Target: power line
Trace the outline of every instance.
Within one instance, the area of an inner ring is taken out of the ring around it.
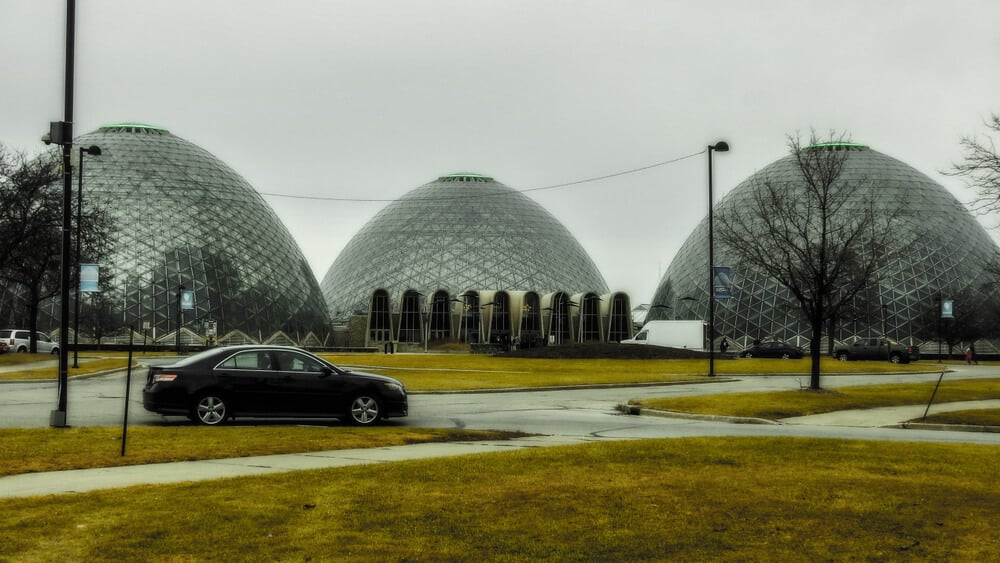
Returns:
[[[603,180],[635,173],[675,163],[701,155],[704,151],[694,153],[653,164],[601,176],[588,178],[569,182],[521,190],[515,190],[514,193],[525,193],[555,189],[573,186]],[[400,198],[385,199],[371,198],[358,198],[315,196],[306,196],[265,192],[258,192],[263,196],[279,197],[293,199],[300,199],[318,201],[358,202],[358,203],[379,202],[399,202]],[[452,199],[445,197],[437,197],[432,199]],[[496,195],[510,195],[508,192]]]

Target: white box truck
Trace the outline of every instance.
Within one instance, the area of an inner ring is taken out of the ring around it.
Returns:
[[[705,325],[703,321],[697,320],[654,320],[646,323],[642,328],[632,339],[622,340],[621,344],[642,344],[705,351]]]

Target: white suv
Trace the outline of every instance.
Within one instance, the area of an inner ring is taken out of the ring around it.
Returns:
[[[0,331],[0,342],[7,344],[11,352],[28,352],[30,348],[30,340],[29,342],[30,331],[18,329],[5,329]],[[41,332],[36,332],[36,349],[38,353],[54,354],[58,354],[59,350],[58,343],[51,340],[49,336]]]

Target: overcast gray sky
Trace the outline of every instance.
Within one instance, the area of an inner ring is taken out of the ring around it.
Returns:
[[[961,181],[938,173],[960,158],[960,137],[984,132],[983,119],[1000,108],[1000,3],[995,0],[783,0],[647,1],[299,0],[284,2],[249,0],[77,0],[75,131],[79,135],[110,123],[129,121],[159,125],[217,155],[265,194],[354,198],[395,198],[442,175],[457,172],[482,172],[515,189],[530,189],[616,173],[701,152],[698,156],[633,174],[530,194],[567,226],[593,258],[613,290],[628,290],[635,303],[647,302],[677,249],[707,211],[707,144],[726,139],[733,151],[715,157],[715,191],[720,197],[752,173],[787,153],[786,135],[836,130],[919,169],[966,201],[971,195]],[[0,0],[0,143],[34,154],[49,123],[63,119],[65,12],[64,0]],[[264,196],[298,241],[319,280],[351,237],[384,205]]]

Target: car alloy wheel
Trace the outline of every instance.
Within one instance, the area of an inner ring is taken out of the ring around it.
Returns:
[[[781,359],[790,359],[791,355],[787,353],[783,353],[781,357],[783,358]]]
[[[197,422],[206,425],[216,425],[220,424],[226,420],[228,413],[228,409],[225,400],[215,395],[208,394],[201,396],[194,406],[194,417]]]
[[[378,421],[380,417],[380,406],[378,400],[372,396],[362,395],[353,399],[350,404],[350,422],[357,425],[371,425]]]

